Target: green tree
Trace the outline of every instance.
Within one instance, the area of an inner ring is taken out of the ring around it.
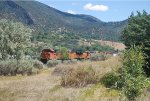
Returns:
[[[19,23],[15,23],[11,21],[8,21],[4,19],[0,20],[0,50],[1,58],[2,60],[6,60],[9,57],[11,57],[18,60],[21,59],[25,51],[23,50],[28,47],[29,47],[31,35],[31,29],[28,28],[23,25],[24,24]]]
[[[122,64],[123,62],[122,68],[121,68],[116,72],[118,73],[109,73],[104,76],[101,80],[101,83],[105,85],[107,87],[114,87],[118,89],[122,90],[123,96],[125,95],[128,100],[129,101],[135,101],[138,96],[143,92],[144,88],[146,88],[150,86],[150,79],[148,78],[146,78],[143,67],[146,63],[145,58],[146,58],[146,54],[143,53],[142,49],[143,47],[132,45],[131,46],[131,47],[124,52],[122,59]]]
[[[146,61],[149,63],[145,65],[144,68],[147,75],[150,76],[150,15],[148,14],[146,13],[148,12],[143,11],[143,13],[137,12],[137,15],[134,15],[133,12],[129,18],[128,23],[128,24],[125,28],[123,32],[122,39],[127,47],[129,48],[133,45],[140,46],[144,46],[142,50],[143,50],[144,54],[145,52],[148,57],[149,58],[146,58]]]
[[[63,60],[65,60],[69,58],[69,56],[67,48],[63,47],[60,48],[61,58]]]
[[[141,47],[131,46],[131,48],[125,51],[123,59],[123,65],[121,69],[121,81],[123,81],[123,86],[122,88],[123,92],[128,99],[130,101],[135,101],[136,97],[140,95],[143,91],[143,89],[147,87],[148,80],[146,78],[143,74],[144,74],[143,66],[146,64],[145,58],[145,54],[142,52],[142,48]]]

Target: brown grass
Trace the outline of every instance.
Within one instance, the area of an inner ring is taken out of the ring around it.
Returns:
[[[116,70],[121,64],[118,60],[119,60],[119,57],[113,57],[105,61],[101,61],[91,62],[90,61],[78,62],[75,64],[60,64],[53,68],[42,70],[40,74],[31,76],[21,76],[19,75],[11,77],[0,77],[0,101],[119,101],[119,92],[115,90],[108,89],[103,86],[100,84],[91,84],[81,88],[67,88],[63,87],[60,85],[61,77],[60,77],[63,70],[72,67],[72,68],[85,67],[92,66],[95,70],[101,76],[108,72]],[[149,101],[149,93],[150,91],[146,91],[145,95],[143,95],[144,99],[147,99],[145,100],[138,100],[141,101]],[[61,68],[61,69],[57,71],[54,74],[54,72],[56,68]]]
[[[80,45],[85,45],[90,46],[92,44],[98,43],[102,45],[107,45],[114,48],[116,50],[117,49],[121,51],[125,49],[126,47],[123,43],[119,42],[108,41],[100,40],[93,40],[90,42],[85,41],[81,40],[79,42]]]
[[[98,40],[95,42],[98,42],[102,45],[107,45],[114,48],[115,49],[121,50],[120,51],[125,49],[126,46],[122,43],[118,42],[106,41],[102,40]]]
[[[97,74],[96,74],[94,69],[91,67],[79,67],[75,69],[73,68],[69,68],[68,70],[64,71],[63,75],[61,77],[61,85],[64,87],[81,87],[85,86],[89,84],[94,84],[98,82],[99,81],[98,78]]]

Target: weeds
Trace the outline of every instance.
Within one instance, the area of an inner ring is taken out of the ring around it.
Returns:
[[[79,67],[75,69],[74,68],[70,68],[65,71],[64,72],[62,76],[61,83],[62,86],[67,87],[82,87],[87,85],[88,84],[93,84],[98,82],[98,78],[97,80],[98,76],[96,74],[94,69],[90,66],[88,67]]]

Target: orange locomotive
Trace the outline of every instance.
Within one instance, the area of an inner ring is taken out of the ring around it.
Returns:
[[[48,60],[61,59],[62,56],[61,53],[57,53],[52,49],[43,49],[41,53],[41,60],[43,63],[47,63]],[[68,52],[68,58],[71,59],[89,59],[91,55],[90,52],[77,53],[75,52]]]

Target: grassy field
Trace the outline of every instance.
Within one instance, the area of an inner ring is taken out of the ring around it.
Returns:
[[[85,67],[90,66],[96,70],[96,72],[98,72],[100,76],[101,77],[108,72],[113,71],[114,71],[121,66],[120,58],[118,57],[113,57],[109,59],[104,61],[101,61],[93,62],[86,60],[88,61],[79,62],[72,64],[60,64],[53,68],[46,69],[42,71],[41,72],[40,74],[31,76],[21,76],[19,75],[11,77],[1,76],[0,79],[0,101],[119,101],[119,91],[111,89],[109,89],[100,84],[101,83],[95,84],[91,84],[81,88],[71,88],[62,87],[60,84],[61,79],[59,70],[57,70],[59,67],[60,71],[63,68],[68,68],[72,67],[75,68],[85,66]],[[141,101],[149,101],[150,97],[150,91],[147,91],[144,96],[143,94],[142,100],[138,100]]]

